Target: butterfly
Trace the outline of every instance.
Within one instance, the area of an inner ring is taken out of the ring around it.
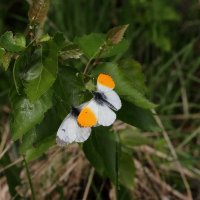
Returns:
[[[84,104],[83,104],[78,107],[72,107],[71,111],[70,112],[63,121],[60,126],[57,132],[57,136],[56,141],[59,146],[64,146],[73,142],[83,142],[89,138],[91,132],[91,128],[89,127],[80,127],[78,123],[77,122],[77,117],[79,114]]]
[[[121,107],[122,106],[121,101],[118,95],[113,89],[115,88],[115,84],[111,76],[102,73],[98,76],[97,81],[97,89],[93,94],[93,98],[89,102],[81,111],[77,118],[78,124],[82,127],[90,127],[99,125],[108,126],[109,126],[114,123],[115,119],[116,119],[116,115],[114,111],[118,111]]]

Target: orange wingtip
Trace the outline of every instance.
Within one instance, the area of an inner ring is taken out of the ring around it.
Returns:
[[[97,119],[94,113],[90,108],[86,107],[80,112],[80,113],[77,119],[78,122],[80,126],[85,127],[91,127],[97,124]]]
[[[106,74],[101,73],[98,77],[97,81],[98,83],[111,89],[114,89],[115,88],[115,84],[111,76]]]

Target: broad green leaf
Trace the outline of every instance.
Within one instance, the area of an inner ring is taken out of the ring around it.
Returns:
[[[34,102],[35,101],[39,99],[52,85],[56,79],[57,75],[58,65],[58,54],[59,50],[63,47],[64,43],[64,38],[62,34],[56,34],[53,39],[43,43],[42,46],[42,57],[41,59],[42,61],[33,66],[34,69],[37,65],[36,75],[35,73],[35,79],[27,80],[25,84],[25,91],[29,99]],[[31,73],[35,70],[33,69],[29,69],[31,70],[26,73]]]
[[[159,131],[160,129],[157,124],[155,120],[151,111],[146,109],[144,109],[128,102],[124,100],[122,100],[122,108],[119,110],[117,115],[119,119],[129,124],[141,129],[141,130],[148,131]]]
[[[110,132],[108,128],[102,127],[96,127],[93,131],[90,137],[83,145],[83,149],[87,157],[94,167],[97,167],[97,170],[101,172],[103,167],[104,174],[108,177],[115,183],[116,179],[116,144],[115,137],[114,133]]]
[[[26,154],[26,158],[27,162],[31,162],[30,161],[35,159],[39,157],[51,147],[55,142],[55,136],[51,136],[51,137],[46,138],[44,142],[45,143],[40,143],[37,147],[33,147],[27,150]]]
[[[125,59],[127,60],[122,60],[119,64],[120,69],[123,73],[126,78],[130,81],[131,85],[143,94],[145,94],[149,91],[148,90],[145,84],[145,79],[144,75],[142,71],[142,67],[140,63],[132,59]]]
[[[99,57],[101,58],[105,58],[110,57],[117,55],[122,54],[127,50],[129,46],[129,42],[127,40],[123,39],[122,41],[117,44],[113,45],[106,46],[102,53],[101,53]]]
[[[78,44],[80,48],[88,58],[95,58],[95,57],[99,52],[101,50],[100,48],[105,42],[106,37],[105,36],[104,34],[96,33],[92,33],[92,34],[81,36],[83,37],[79,37],[75,38],[75,43],[77,43]]]
[[[104,174],[105,169],[104,164],[102,158],[102,157],[98,152],[96,148],[94,139],[92,138],[94,137],[93,134],[96,134],[92,131],[91,135],[87,141],[83,143],[83,150],[87,158],[98,172],[102,175]]]
[[[44,95],[34,103],[31,103],[30,100],[23,96],[18,96],[14,91],[12,95],[11,93],[11,100],[13,115],[13,119],[11,125],[11,134],[13,139],[16,140],[29,131],[44,118],[44,114],[52,105],[52,92],[50,91]]]
[[[17,53],[24,50],[26,45],[25,39],[23,35],[19,34],[16,34],[14,37],[13,34],[11,31],[8,31],[4,33],[0,38],[0,47],[2,47],[6,50],[10,52],[15,52]]]
[[[108,44],[106,40],[106,35],[104,34],[97,33],[94,33],[80,37],[75,38],[75,43],[78,44],[78,45],[85,55],[90,59],[98,57],[101,58],[105,58],[113,56],[124,53],[127,49],[128,49],[129,45],[127,40],[123,40],[120,42],[116,44]]]
[[[23,135],[22,139],[22,143],[20,144],[19,151],[21,154],[25,154],[28,149],[32,148],[32,143],[33,145],[35,138],[36,140],[36,131],[35,126],[34,128],[24,135]]]
[[[127,153],[123,152],[121,152],[119,166],[119,175],[120,183],[124,186],[130,189],[132,189],[134,185],[135,168],[133,161],[133,160],[132,156]]]
[[[134,148],[134,147],[146,144],[151,144],[152,142],[153,141],[145,137],[144,136],[138,129],[131,127],[128,128],[126,128],[126,129],[119,132],[120,137],[120,141],[123,146],[125,147]]]
[[[57,111],[62,118],[67,115],[67,114],[71,108],[72,105],[77,106],[81,104],[84,100],[84,91],[85,89],[82,75],[74,68],[65,66],[60,66],[60,70],[58,74],[58,77],[54,85],[55,94],[54,99],[56,106]]]
[[[114,80],[116,84],[116,90],[117,92],[121,97],[122,98],[131,103],[143,108],[150,109],[155,107],[156,105],[149,101],[143,94],[143,93],[138,90],[131,82],[126,76],[123,70],[122,70],[114,63],[104,63],[99,65],[93,70],[93,74],[97,77],[100,73],[106,73],[111,75]]]
[[[79,59],[83,53],[77,45],[73,44],[68,44],[68,45],[64,47],[60,53],[60,57],[64,60],[71,59]]]
[[[107,39],[108,43],[115,44],[117,44],[122,41],[122,40],[124,36],[124,34],[127,29],[129,25],[121,25],[123,26],[118,26],[113,28],[108,31],[107,35]]]
[[[7,70],[9,66],[11,59],[13,56],[13,54],[9,52],[6,52],[4,48],[0,48],[0,64],[3,66],[4,70]]]
[[[21,145],[23,149],[23,152],[28,160],[29,161],[35,159],[39,157],[43,154],[55,143],[56,137],[56,133],[63,119],[61,120],[59,119],[58,114],[54,108],[52,108],[45,113],[45,117],[43,121],[38,125],[37,125],[27,134],[22,138],[22,143]],[[31,141],[27,141],[27,138],[29,137]],[[28,142],[29,146],[27,144]]]

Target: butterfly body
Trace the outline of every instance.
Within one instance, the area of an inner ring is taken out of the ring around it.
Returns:
[[[80,126],[85,127],[90,127],[98,125],[109,126],[115,122],[116,116],[115,112],[112,110],[116,111],[120,109],[121,107],[121,101],[119,97],[115,91],[113,91],[115,84],[113,80],[109,75],[105,74],[101,74],[98,76],[97,83],[97,89],[93,94],[93,98],[80,113],[77,119]],[[89,115],[90,116],[94,115],[96,119],[95,123],[91,123]],[[90,112],[87,111],[90,110]]]

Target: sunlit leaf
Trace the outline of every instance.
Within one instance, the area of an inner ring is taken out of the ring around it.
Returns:
[[[92,34],[81,36],[83,37],[79,37],[75,38],[75,43],[77,43],[81,49],[88,58],[95,58],[95,57],[99,52],[100,51],[102,46],[105,42],[106,37],[105,36],[104,34],[96,33],[92,33]]]
[[[65,47],[64,47],[60,53],[60,57],[64,60],[71,59],[79,59],[83,53],[82,52],[77,45],[73,44],[69,44]]]
[[[63,47],[64,43],[64,38],[62,34],[57,34],[53,39],[43,43],[42,46],[42,62],[40,62],[36,65],[33,66],[34,69],[37,68],[35,71],[35,79],[27,80],[25,84],[25,91],[28,97],[31,101],[35,101],[40,98],[40,96],[44,94],[52,85],[56,79],[57,75],[58,65],[58,54],[59,50]],[[33,73],[34,71],[32,68],[26,73]]]
[[[0,38],[0,47],[2,47],[6,50],[10,52],[16,52],[16,53],[24,50],[25,48],[26,43],[25,40],[24,36],[20,34],[16,34],[14,37],[13,34],[11,31],[8,31],[4,33]]]
[[[116,44],[108,44],[106,40],[106,35],[104,34],[96,33],[92,33],[92,34],[81,36],[83,37],[78,37],[75,39],[75,43],[77,43],[80,48],[83,52],[89,59],[98,57],[99,58],[104,58],[113,56],[123,53],[127,50],[129,45],[127,41],[128,40],[123,40]]]
[[[13,56],[13,54],[9,52],[6,52],[4,48],[0,48],[0,64],[3,66],[4,70],[7,70],[9,66],[11,60]]]
[[[23,96],[18,96],[20,95],[15,94],[15,92],[11,95],[11,99],[13,115],[13,119],[11,125],[11,134],[13,139],[15,140],[19,138],[30,130],[44,118],[44,114],[52,105],[52,92],[50,91],[44,95],[38,100],[35,103],[31,103],[29,99]]]

